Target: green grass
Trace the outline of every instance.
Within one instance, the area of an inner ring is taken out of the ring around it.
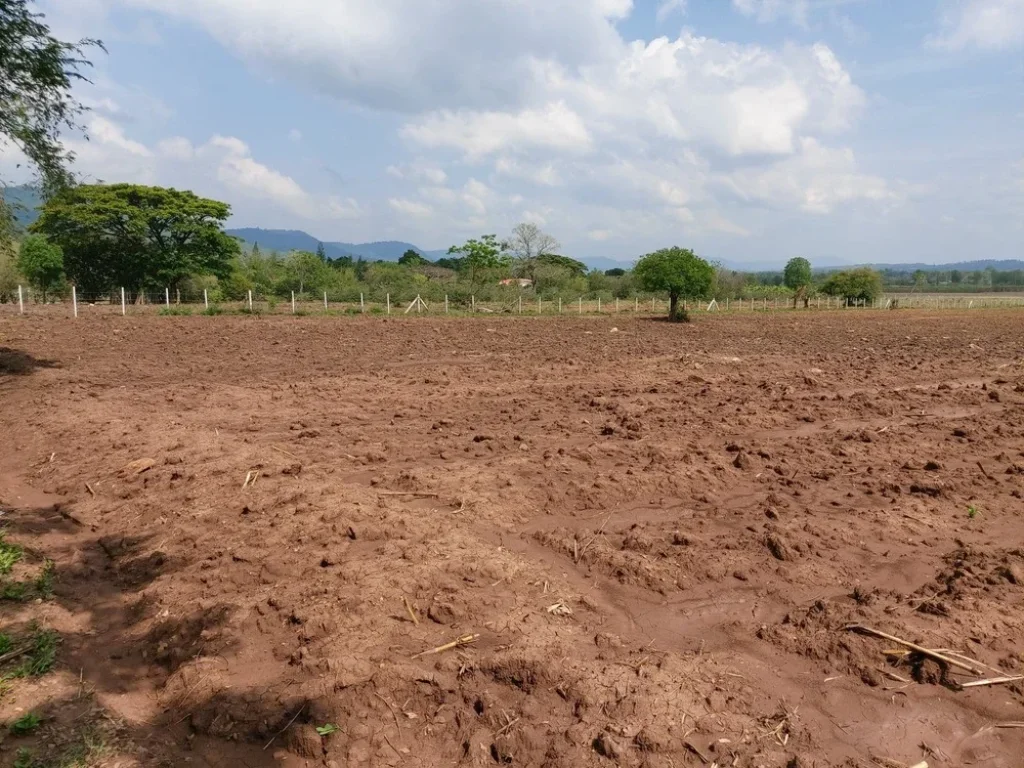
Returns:
[[[35,590],[38,596],[44,599],[52,598],[55,578],[55,565],[52,560],[46,559],[40,572],[34,581]]]
[[[330,723],[321,726],[317,726],[316,729],[317,733],[322,737],[328,736],[340,730],[336,724]]]
[[[60,637],[54,630],[34,628],[31,640],[31,646],[24,660],[7,677],[12,678],[38,677],[50,671],[55,664],[57,649]]]
[[[24,582],[14,581],[4,583],[0,592],[0,600],[15,601],[23,601],[27,599],[28,591],[28,584]]]
[[[23,736],[30,733],[41,724],[42,718],[33,713],[29,712],[24,715],[13,722],[9,727],[11,734],[15,736]]]
[[[203,310],[201,314],[208,316],[216,316],[224,314],[224,309],[216,304],[212,304]]]
[[[976,506],[970,505],[968,508],[968,518],[972,520],[976,518],[979,513],[979,511]]]
[[[20,748],[16,753],[14,762],[12,764],[12,768],[34,768],[37,764],[33,757],[33,753],[27,748]]]
[[[0,633],[0,655],[1,655],[9,651],[13,646],[13,641],[9,635],[5,633]]]
[[[23,549],[18,545],[9,543],[5,540],[6,532],[0,531],[0,575],[4,575],[9,574],[13,567],[23,556]]]
[[[165,306],[160,310],[159,314],[163,316],[189,316],[193,314],[192,309],[184,306]]]

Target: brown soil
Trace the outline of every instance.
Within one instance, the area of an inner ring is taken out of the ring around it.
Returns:
[[[30,708],[48,716],[38,734],[0,743],[0,764],[10,764],[20,746],[52,752],[80,721],[107,729],[110,765],[319,766],[394,765],[865,766],[885,763],[1020,768],[1024,729],[996,726],[1024,720],[1024,685],[957,688],[972,675],[918,658],[885,654],[894,644],[845,630],[852,622],[969,657],[1009,675],[1024,673],[1024,316],[1016,312],[846,312],[703,317],[687,327],[630,318],[375,319],[202,317],[7,318],[0,320],[0,494],[7,537],[28,551],[10,578],[55,561],[55,597],[0,604],[5,628],[16,635],[31,619],[62,634],[55,673],[15,683],[0,704],[5,722]],[[416,655],[468,634],[476,641],[435,654]]]

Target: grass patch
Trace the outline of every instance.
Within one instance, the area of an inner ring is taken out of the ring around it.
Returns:
[[[2,589],[0,589],[0,600],[11,601],[23,601],[27,599],[28,591],[28,584],[24,582],[14,581],[4,583]]]
[[[27,748],[20,748],[16,753],[14,762],[12,764],[12,768],[34,768],[38,765],[34,760],[32,751]]]
[[[201,314],[208,316],[216,316],[224,314],[224,309],[215,303],[204,309]]]
[[[38,677],[45,674],[51,670],[55,663],[57,650],[60,638],[55,630],[34,628],[24,660],[6,677],[10,679],[32,677]]]
[[[53,592],[55,577],[55,565],[52,560],[46,559],[40,572],[33,583],[37,595],[43,599],[48,599],[53,596]]]
[[[11,734],[15,736],[23,736],[30,733],[41,724],[42,718],[33,713],[29,712],[24,715],[13,722],[9,727]]]
[[[257,316],[261,315],[261,310],[256,307],[251,308],[244,306],[237,310],[239,314]]]
[[[54,756],[48,755],[44,758],[37,758],[30,749],[23,747],[17,751],[11,768],[93,768],[111,755],[111,749],[105,741],[101,733],[91,730],[87,730],[80,733],[75,741]]]
[[[0,633],[0,655],[6,653],[12,649],[13,645],[13,641],[9,635],[5,633]]]
[[[163,316],[189,316],[193,314],[191,308],[183,306],[165,306],[160,310],[159,314]]]
[[[23,549],[18,545],[7,542],[5,538],[6,532],[0,531],[0,575],[5,575],[11,572],[13,567],[23,556]]]

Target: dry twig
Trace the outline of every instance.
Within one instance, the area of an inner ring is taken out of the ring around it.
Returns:
[[[1017,682],[1024,680],[1024,675],[1018,675],[1014,676],[1003,676],[977,680],[961,683],[960,687],[965,688],[986,686]]]
[[[425,498],[438,498],[440,494],[432,492],[402,491],[378,491],[378,494],[384,496],[409,496]]]
[[[407,598],[403,596],[403,601],[408,614],[414,625],[419,626],[419,621],[414,611],[412,606]]]
[[[300,714],[304,711],[306,705],[304,702],[303,705],[281,730],[276,733],[264,747],[262,751],[266,751],[277,738],[282,734],[293,724]]]
[[[479,638],[480,634],[469,634],[458,637],[456,640],[416,654],[411,658],[415,659],[423,656],[436,654],[456,648],[472,644]]]
[[[977,675],[983,674],[977,667],[942,654],[935,651],[878,630],[862,625],[852,624],[845,627],[846,631],[853,631],[891,641],[903,646],[923,656],[929,657],[946,665],[960,668]]]

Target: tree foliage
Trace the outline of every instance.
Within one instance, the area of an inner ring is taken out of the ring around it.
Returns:
[[[73,43],[61,41],[52,36],[42,14],[31,12],[28,0],[0,0],[0,142],[10,142],[21,150],[38,171],[47,195],[67,185],[71,179],[68,167],[72,159],[59,140],[62,130],[77,128],[76,120],[84,109],[72,95],[73,84],[86,79],[81,71],[91,63],[84,57],[86,48],[103,46],[98,40],[86,39]]]
[[[684,321],[688,319],[685,312],[681,311],[679,305],[679,298],[693,298],[707,295],[712,285],[715,275],[715,269],[706,261],[697,256],[692,250],[675,247],[670,247],[648,254],[639,260],[634,269],[634,277],[643,288],[650,291],[667,291],[670,299],[669,320],[674,321]]]
[[[41,293],[43,302],[46,302],[46,293],[58,290],[64,282],[64,262],[61,248],[40,235],[30,235],[21,244],[16,265],[23,276],[27,279],[30,285]]]
[[[537,265],[541,257],[553,255],[561,248],[558,241],[552,236],[544,232],[534,223],[524,222],[515,226],[508,242],[508,248],[515,260],[518,273],[523,277],[535,281]]]
[[[828,295],[842,297],[852,302],[860,300],[871,303],[883,293],[882,277],[878,272],[866,267],[837,272],[830,275],[820,289]]]
[[[471,239],[459,246],[453,246],[448,250],[449,255],[460,254],[465,269],[469,271],[471,284],[475,284],[482,271],[509,267],[511,259],[506,252],[505,244],[498,242],[495,234],[487,234],[478,239]]]
[[[398,260],[399,265],[400,264],[411,266],[420,266],[431,263],[426,259],[418,252],[408,248]]]
[[[807,292],[812,283],[812,270],[810,262],[806,258],[796,257],[789,260],[785,266],[783,274],[783,281],[784,285],[794,291],[794,308],[800,298],[806,299]]]
[[[80,186],[60,191],[44,205],[40,217],[30,230],[45,235],[63,250],[65,272],[85,292],[103,292],[122,285],[134,291],[174,286],[191,275],[206,274],[225,276],[230,272],[231,261],[240,251],[238,241],[224,233],[221,227],[231,212],[227,204],[199,197],[187,191],[127,184]]]

